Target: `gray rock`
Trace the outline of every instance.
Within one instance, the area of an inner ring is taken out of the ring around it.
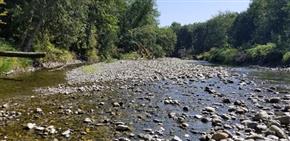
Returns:
[[[257,121],[262,120],[268,120],[270,117],[266,111],[260,110],[262,111],[260,111],[254,116],[253,120]]]
[[[93,121],[89,118],[85,118],[84,123],[92,123]]]
[[[269,129],[269,130],[274,131],[279,138],[288,139],[288,137],[284,131],[282,129],[275,125],[272,125]]]
[[[245,121],[240,122],[247,127],[253,129],[257,129],[258,123],[254,121],[249,120],[245,120]]]
[[[67,138],[69,138],[71,134],[71,130],[69,129],[65,131],[61,134],[61,135]]]
[[[130,139],[123,137],[119,138],[118,137],[117,141],[132,141]]]
[[[30,130],[36,127],[36,124],[34,123],[27,123],[26,128],[26,129]]]
[[[36,108],[36,111],[34,112],[41,114],[43,113],[43,110],[40,108]]]
[[[274,97],[269,99],[269,103],[280,103],[281,102],[281,98],[279,97]]]
[[[182,139],[177,136],[175,136],[170,140],[173,141],[182,141]]]
[[[9,105],[7,102],[6,104],[2,105],[2,108],[6,109],[7,107],[8,109]]]
[[[289,125],[290,123],[290,115],[284,115],[286,116],[282,116],[275,119],[279,121],[280,121],[281,124],[285,125]]]
[[[116,130],[121,132],[130,131],[131,130],[128,126],[124,125],[117,125]]]
[[[204,110],[208,112],[216,112],[216,109],[212,107],[206,107]]]

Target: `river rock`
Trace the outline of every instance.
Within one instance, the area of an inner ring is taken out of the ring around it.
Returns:
[[[229,138],[229,135],[227,133],[223,132],[216,132],[218,133],[213,134],[212,139],[213,139],[217,141],[221,141],[221,140]]]
[[[121,132],[130,131],[131,129],[126,125],[117,125],[116,130]]]
[[[258,123],[250,120],[245,120],[241,122],[242,124],[249,128],[253,129],[257,129]]]
[[[268,120],[270,117],[266,111],[265,111],[262,110],[258,112],[253,118],[253,120],[257,121],[262,120]]]
[[[26,128],[26,129],[30,130],[36,127],[36,124],[34,123],[27,123]]]
[[[280,103],[281,102],[281,98],[279,97],[274,97],[269,99],[269,103]]]
[[[285,125],[289,125],[290,123],[290,115],[284,115],[286,116],[282,116],[275,119],[279,121],[280,121],[281,124]]]
[[[36,108],[35,112],[39,114],[42,114],[43,112],[44,111],[40,108]]]
[[[5,104],[3,104],[2,107],[3,108],[5,109],[9,107],[9,104],[7,103]]]
[[[180,137],[176,136],[175,136],[170,140],[173,141],[182,141],[182,139]]]
[[[119,138],[118,137],[117,141],[132,141],[130,139],[123,137]]]
[[[49,126],[45,129],[49,134],[53,134],[57,133],[57,131],[54,126]]]
[[[65,131],[62,133],[62,137],[63,136],[67,138],[69,138],[71,133],[71,130],[69,129]]]
[[[85,118],[84,123],[92,123],[93,121],[89,118]]]
[[[224,98],[222,102],[226,104],[230,104],[231,103],[230,99],[226,98],[225,99]]]
[[[275,133],[279,138],[288,139],[288,136],[286,134],[282,129],[275,125],[273,125],[268,129],[270,130],[274,132],[275,132]]]
[[[216,109],[212,107],[206,107],[204,110],[211,113],[216,112]]]

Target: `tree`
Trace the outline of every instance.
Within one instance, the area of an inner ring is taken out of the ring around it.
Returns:
[[[253,1],[248,11],[249,12],[249,16],[253,17],[253,19],[255,27],[253,35],[253,39],[254,43],[261,44],[265,44],[272,41],[276,40],[279,35],[283,36],[282,35],[285,28],[285,24],[287,20],[287,16],[288,16],[287,10],[284,9],[290,1],[286,0],[253,0]]]
[[[238,15],[231,28],[229,31],[229,37],[230,42],[233,46],[234,47],[240,47],[246,44],[251,44],[252,38],[254,31],[255,28],[253,19],[249,14],[248,12],[243,12]]]
[[[158,28],[157,35],[157,39],[156,44],[162,47],[163,52],[168,56],[172,56],[172,55],[174,51],[177,39],[177,37],[173,30],[170,28],[160,28],[159,30]]]
[[[237,15],[236,13],[220,13],[219,15],[208,21],[206,25],[207,35],[204,40],[203,51],[208,51],[212,48],[220,48],[228,46],[228,33],[230,29],[230,28],[235,20]]]
[[[0,0],[0,7],[1,5],[0,10],[0,17],[6,16],[7,14],[7,13],[3,7],[1,6],[5,4],[4,0]],[[3,22],[0,18],[0,24],[5,24],[5,22]]]

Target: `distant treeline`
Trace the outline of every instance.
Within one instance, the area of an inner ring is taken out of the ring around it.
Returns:
[[[158,27],[158,13],[155,0],[6,0],[3,5],[1,0],[0,5],[1,20],[0,27],[0,50],[41,51],[47,52],[47,57],[39,61],[67,61],[75,59],[80,59],[90,61],[102,61],[114,58],[118,59],[153,58],[168,56],[175,57],[186,57],[209,60],[209,61],[230,64],[250,64],[273,65],[286,65],[290,63],[290,4],[289,0],[253,0],[248,10],[242,13],[222,13],[203,23],[196,23],[189,25],[182,26],[178,23],[174,23],[168,27]],[[7,70],[12,67],[10,62],[19,62],[8,58],[0,59],[0,70]]]
[[[183,57],[195,57],[199,59],[205,59],[214,62],[229,64],[234,64],[238,65],[243,64],[276,65],[290,65],[290,0],[252,0],[251,4],[247,11],[240,13],[222,13],[204,23],[196,23],[189,25],[182,26],[177,23],[173,23],[171,27],[177,35],[177,42],[174,54],[174,56]]]

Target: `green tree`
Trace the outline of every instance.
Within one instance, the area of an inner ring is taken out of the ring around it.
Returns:
[[[0,0],[0,7],[1,5],[0,10],[0,17],[6,16],[7,14],[7,13],[4,9],[2,5],[6,4],[5,3],[4,0]],[[0,24],[5,24],[1,19],[0,20]]]
[[[177,39],[177,37],[173,30],[170,28],[160,28],[159,30],[158,28],[157,35],[157,39],[156,44],[162,47],[163,52],[168,56],[172,56],[172,55],[174,51]]]

